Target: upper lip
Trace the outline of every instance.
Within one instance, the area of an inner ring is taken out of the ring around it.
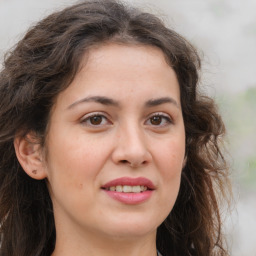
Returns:
[[[149,189],[154,190],[155,188],[155,186],[152,181],[144,177],[139,177],[135,178],[129,177],[122,177],[110,181],[103,185],[101,188],[107,188],[120,185],[122,186],[126,185],[131,186],[144,186],[148,188]]]

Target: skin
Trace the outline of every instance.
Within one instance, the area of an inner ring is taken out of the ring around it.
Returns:
[[[44,161],[35,161],[37,166],[31,164],[29,160],[21,165],[31,177],[39,179],[47,177],[49,189],[53,204],[57,236],[56,246],[53,256],[79,255],[139,255],[156,256],[155,244],[157,227],[161,224],[170,212],[176,200],[180,185],[181,172],[184,165],[185,145],[185,134],[180,99],[179,85],[174,70],[166,63],[163,53],[159,49],[149,46],[143,46],[108,44],[92,49],[83,59],[82,67],[69,87],[58,96],[56,103],[52,110],[47,139],[47,155]],[[117,201],[110,197],[101,187],[108,182],[119,177],[144,177],[152,181],[155,187],[150,198],[142,203],[131,205]],[[16,151],[23,150],[28,158],[41,151],[23,141],[16,143]],[[105,97],[114,102],[98,102],[95,97]],[[37,169],[37,173],[32,173],[32,169]],[[23,157],[18,157],[21,163]],[[158,103],[155,99],[162,99]],[[96,118],[90,118],[96,114]],[[42,154],[37,157],[42,158]]]

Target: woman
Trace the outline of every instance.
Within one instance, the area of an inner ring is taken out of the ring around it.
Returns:
[[[200,60],[193,46],[178,34],[168,28],[156,17],[112,0],[92,0],[83,2],[51,15],[29,30],[25,36],[6,58],[0,81],[0,201],[1,239],[0,255],[22,256],[109,255],[164,255],[229,255],[223,246],[223,242],[219,200],[224,198],[224,187],[228,182],[224,159],[219,146],[219,138],[224,134],[224,126],[212,100],[198,93],[198,72],[200,68]]]

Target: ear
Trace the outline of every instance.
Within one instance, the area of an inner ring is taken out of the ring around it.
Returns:
[[[41,146],[32,134],[29,134],[24,137],[16,137],[14,141],[14,146],[17,158],[23,169],[31,178],[39,180],[46,178],[47,176],[46,167],[45,169],[43,158]]]

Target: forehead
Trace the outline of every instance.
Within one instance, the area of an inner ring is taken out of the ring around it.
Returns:
[[[115,64],[118,64],[118,68],[121,72],[123,67],[127,72],[127,68],[138,67],[142,67],[148,71],[149,65],[153,69],[157,67],[166,68],[166,67],[170,68],[166,60],[166,57],[161,49],[154,46],[137,44],[111,43],[106,43],[108,44],[103,44],[93,47],[87,52],[83,58],[81,65],[81,69],[86,68],[87,70],[91,68],[91,70],[94,68],[104,68],[104,66],[109,69],[109,68],[114,67]]]
[[[156,47],[150,46],[140,45],[106,44],[90,49],[90,51],[84,55],[80,69],[75,78],[68,88],[62,93],[69,102],[78,100],[80,96],[103,96],[119,98],[124,100],[136,95],[142,97],[163,97],[165,93],[175,97],[177,102],[179,101],[179,87],[175,72],[167,62],[164,53]],[[157,95],[159,93],[162,95]]]

